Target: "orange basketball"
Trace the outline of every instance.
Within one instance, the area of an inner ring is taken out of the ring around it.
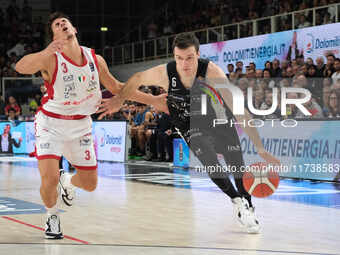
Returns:
[[[277,188],[279,184],[280,179],[279,175],[273,168],[268,166],[265,162],[258,162],[249,166],[243,176],[243,185],[246,190],[250,195],[261,198],[267,197],[273,194]]]

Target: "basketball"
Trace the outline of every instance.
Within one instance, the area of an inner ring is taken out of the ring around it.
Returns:
[[[257,162],[250,166],[248,171],[244,173],[243,178],[243,183],[244,187],[249,194],[256,197],[262,198],[267,197],[273,194],[278,187],[280,179],[279,174],[273,169],[267,166],[266,162]]]

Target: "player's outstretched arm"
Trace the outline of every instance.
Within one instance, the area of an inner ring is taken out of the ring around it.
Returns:
[[[150,104],[154,105],[157,109],[164,110],[166,109],[166,99],[165,95],[157,96],[156,97],[149,94],[143,93],[137,90],[141,85],[148,86],[158,86],[162,87],[167,90],[167,84],[168,80],[165,65],[160,65],[147,70],[143,72],[139,72],[133,75],[124,85],[120,85],[121,90],[117,96],[109,99],[104,99],[101,105],[99,110],[96,112],[102,113],[99,118],[101,118],[108,114],[118,111],[123,103],[127,99],[143,103]]]
[[[257,129],[247,124],[251,117],[246,108],[243,115],[234,115],[237,121],[241,123],[246,123],[242,128],[247,134],[250,138],[255,146],[259,155],[269,163],[275,164],[279,164],[281,162],[266,151],[263,145]],[[211,62],[209,64],[207,73],[208,83],[215,87],[217,81],[223,81],[227,88],[220,88],[220,85],[217,89],[220,93],[230,110],[234,109],[233,108],[233,98],[231,93],[227,87],[227,84],[231,86],[228,79],[222,69],[215,64]]]
[[[33,74],[38,72],[39,71],[46,71],[47,68],[50,64],[52,61],[54,64],[54,56],[53,56],[55,52],[61,52],[66,41],[67,40],[60,39],[62,40],[55,40],[50,43],[45,49],[39,52],[31,54],[29,54],[23,57],[16,63],[15,70],[20,73],[23,74]]]

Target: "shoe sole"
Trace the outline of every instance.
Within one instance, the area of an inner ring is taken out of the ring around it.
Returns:
[[[45,234],[45,239],[52,239],[56,240],[59,239],[63,239],[64,238],[63,234],[59,234],[53,235],[51,234],[47,235],[49,234]]]
[[[248,234],[260,234],[260,228],[258,227],[252,227],[254,228],[247,229]]]
[[[239,218],[240,217],[237,217],[237,221],[239,226],[244,229],[245,228],[248,234],[259,234],[260,232],[260,228],[259,226],[255,226],[250,228],[246,227]]]

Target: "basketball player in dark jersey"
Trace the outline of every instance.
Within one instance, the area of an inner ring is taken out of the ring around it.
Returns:
[[[192,151],[205,167],[221,165],[217,157],[217,153],[223,154],[226,163],[231,166],[236,166],[239,170],[244,164],[239,138],[234,126],[214,128],[212,124],[214,119],[223,117],[229,121],[233,119],[239,122],[247,122],[251,117],[245,109],[245,114],[234,116],[231,111],[233,104],[232,95],[228,89],[215,85],[213,80],[220,79],[229,82],[222,69],[212,62],[199,58],[199,41],[192,33],[179,34],[173,41],[173,51],[175,60],[165,65],[160,65],[134,75],[130,78],[118,96],[103,101],[99,111],[102,117],[118,110],[129,95],[141,85],[158,85],[166,90],[168,94],[164,96],[164,112],[169,112],[174,125],[187,143]],[[248,233],[259,233],[260,228],[254,212],[254,208],[250,196],[245,190],[242,183],[242,171],[234,173],[236,188],[232,184],[226,171],[208,171],[210,178],[222,191],[230,197],[234,205],[236,216],[241,224],[245,227]],[[271,164],[279,164],[279,161],[265,150],[256,129],[245,125],[244,130],[249,136],[256,148],[259,155],[267,162]],[[208,97],[206,115],[201,115],[201,94],[208,90],[209,95],[214,94],[216,99]],[[215,99],[220,100],[223,110],[217,109]]]

